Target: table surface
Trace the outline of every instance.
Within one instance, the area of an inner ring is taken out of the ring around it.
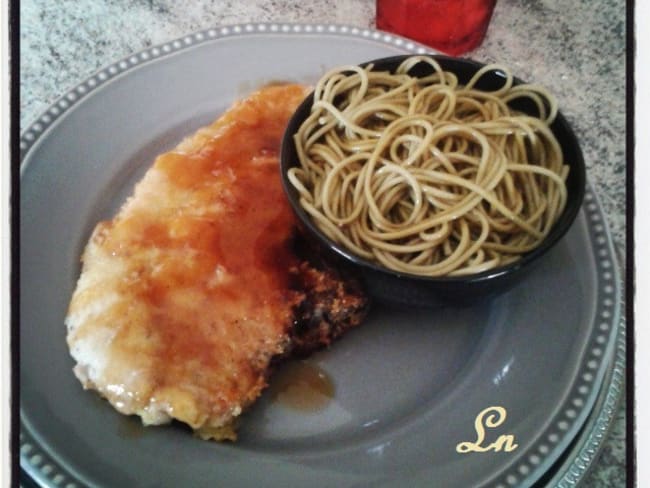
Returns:
[[[562,111],[573,126],[581,142],[589,177],[599,196],[616,245],[622,250],[625,245],[625,163],[625,136],[626,126],[625,103],[626,21],[624,0],[499,0],[484,44],[466,56],[485,62],[497,61],[510,67],[518,76],[547,86],[556,94]],[[59,0],[24,0],[20,5],[20,122],[22,130],[32,122],[58,97],[100,68],[141,49],[177,38],[189,33],[221,25],[248,22],[318,22],[375,28],[375,1],[370,0],[260,0],[241,2],[233,0]],[[584,485],[593,488],[625,486],[625,402],[623,398],[617,415],[597,461],[584,481]]]

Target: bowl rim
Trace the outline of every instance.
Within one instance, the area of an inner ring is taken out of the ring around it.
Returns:
[[[308,227],[309,231],[338,255],[357,266],[373,272],[416,281],[425,284],[477,284],[516,273],[536,261],[554,247],[573,225],[582,206],[586,184],[586,168],[583,153],[577,135],[560,109],[551,125],[554,134],[559,130],[569,142],[561,145],[564,154],[566,145],[575,151],[575,157],[569,162],[565,161],[570,167],[570,176],[575,182],[576,189],[569,196],[564,210],[543,241],[533,250],[524,254],[517,261],[474,274],[447,276],[429,276],[397,271],[375,262],[362,258],[327,236],[316,226],[311,217],[301,206],[297,191],[287,178],[287,170],[296,165],[297,158],[293,136],[310,110],[313,100],[313,89],[299,105],[290,118],[283,135],[280,151],[280,170],[283,189],[291,206],[302,224]],[[358,64],[361,68],[372,64],[374,70],[385,65],[398,65],[408,57],[428,57],[434,59],[443,65],[452,64],[463,64],[475,71],[491,63],[483,63],[470,58],[428,53],[423,54],[403,54],[378,58]],[[527,83],[513,74],[513,86]],[[497,76],[503,75],[496,71],[490,71]]]

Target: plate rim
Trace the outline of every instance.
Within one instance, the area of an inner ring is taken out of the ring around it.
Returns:
[[[579,434],[576,445],[571,448],[565,461],[548,482],[559,488],[568,488],[576,486],[590,473],[601,450],[606,437],[611,430],[618,410],[623,400],[626,382],[627,321],[625,314],[621,313],[612,353],[611,363],[607,369],[605,378],[592,412],[583,427],[584,431]],[[625,270],[625,257],[621,247],[615,247],[619,269]],[[625,309],[625,284],[621,275],[619,279],[621,294],[621,309]]]
[[[29,156],[31,151],[66,114],[75,109],[82,100],[100,88],[132,70],[144,64],[185,52],[202,44],[237,37],[253,35],[291,35],[350,36],[395,47],[415,54],[436,53],[432,49],[409,39],[374,29],[343,24],[276,22],[253,22],[249,23],[226,24],[190,33],[164,43],[151,46],[123,57],[99,69],[57,98],[20,134],[20,179],[29,168]],[[616,368],[615,373],[623,370],[618,353],[614,363],[606,365],[606,359],[614,353],[617,337],[626,330],[622,318],[622,294],[623,288],[614,256],[613,242],[601,205],[588,176],[582,211],[595,258],[597,249],[605,249],[609,257],[610,293],[614,298],[609,305],[610,313],[607,347],[591,382],[601,387],[609,368]],[[79,479],[57,459],[56,453],[48,453],[36,444],[38,434],[30,431],[28,424],[23,417],[23,408],[21,403],[20,412],[20,464],[35,480],[47,486],[48,481],[56,485],[63,483],[86,482]],[[490,478],[489,483],[496,483],[496,478],[505,481],[510,477],[529,472],[521,481],[525,487],[533,484],[559,457],[568,446],[591,413],[591,409],[584,409],[580,413],[584,418],[570,429],[561,429],[569,432],[574,431],[572,436],[566,435],[551,450],[544,462],[537,466],[523,464],[519,461],[514,461],[499,474]],[[591,408],[595,405],[599,389],[591,386]],[[571,394],[567,393],[566,401],[560,402],[559,411],[564,410]],[[593,226],[599,228],[597,239],[604,239],[596,244]],[[597,297],[601,297],[600,279],[595,291]],[[558,414],[549,416],[549,425],[554,422]],[[602,300],[596,300],[598,309],[602,304]],[[531,442],[530,451],[537,442]]]

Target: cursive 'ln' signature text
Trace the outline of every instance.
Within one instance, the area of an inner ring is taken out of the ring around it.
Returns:
[[[485,409],[478,414],[475,420],[474,425],[477,438],[474,442],[467,441],[458,443],[455,450],[459,453],[480,452],[492,451],[499,452],[501,451],[510,452],[514,450],[519,446],[515,442],[515,437],[511,434],[502,434],[492,443],[486,445],[486,429],[492,429],[498,427],[505,421],[507,413],[504,407],[497,406],[493,406]]]

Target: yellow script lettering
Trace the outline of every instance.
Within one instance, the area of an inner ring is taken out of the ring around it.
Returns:
[[[514,450],[519,446],[515,442],[514,434],[500,435],[497,440],[487,445],[484,445],[486,428],[495,428],[501,425],[505,421],[507,413],[504,407],[494,406],[485,409],[478,414],[475,420],[474,425],[477,438],[474,442],[467,441],[457,444],[456,451],[460,453],[477,452],[484,452],[492,450],[496,452],[502,451],[509,452]]]

